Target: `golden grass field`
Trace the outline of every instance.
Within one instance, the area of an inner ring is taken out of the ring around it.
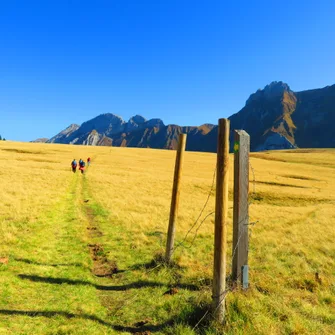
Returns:
[[[194,228],[183,245],[177,248],[174,257],[176,265],[171,268],[154,262],[154,258],[164,252],[172,187],[175,152],[161,150],[0,142],[0,235],[0,334],[208,334],[335,334],[335,150],[307,150],[251,153],[251,162],[255,178],[250,170],[250,221],[257,222],[251,229],[249,257],[249,291],[233,291],[227,297],[226,325],[222,326],[215,324],[206,317],[198,323],[207,310],[211,300],[214,218],[213,214],[200,226]],[[215,190],[211,190],[217,155],[209,153],[186,152],[185,156],[176,239],[178,245],[197,218],[210,192],[211,196],[202,218],[214,211]],[[92,157],[92,164],[84,175],[71,173],[70,160]],[[116,266],[118,271],[110,277],[96,277],[97,259]],[[227,258],[230,265],[231,255],[233,160],[231,155],[230,194],[228,238],[229,253]],[[228,264],[227,275],[232,270]],[[172,289],[174,294],[164,294]]]

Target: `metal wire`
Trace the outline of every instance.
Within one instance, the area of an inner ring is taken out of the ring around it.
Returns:
[[[206,216],[200,223],[196,230],[195,235],[189,247],[185,246],[184,243],[186,240],[188,236],[195,227],[199,221],[203,213],[207,206],[213,190],[214,189],[216,172],[217,167],[216,165],[214,170],[211,187],[203,207],[200,212],[197,218],[190,228],[187,232],[182,241],[177,244],[174,248],[172,252],[172,254],[174,253],[176,249],[182,246],[185,248],[190,248],[193,244],[199,230],[202,225],[210,215],[211,215],[215,212],[212,212],[206,215]]]

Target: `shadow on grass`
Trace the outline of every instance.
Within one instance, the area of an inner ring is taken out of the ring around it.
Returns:
[[[0,315],[7,315],[12,316],[16,315],[19,316],[38,317],[42,317],[51,318],[60,316],[69,319],[78,318],[92,321],[113,329],[119,332],[129,332],[134,333],[143,331],[147,331],[156,332],[160,331],[173,322],[170,320],[162,324],[156,325],[147,325],[139,327],[130,327],[118,325],[114,325],[108,322],[104,321],[104,320],[93,315],[85,314],[77,314],[61,311],[35,311],[13,310],[0,310]]]
[[[18,277],[25,280],[29,280],[35,282],[62,285],[62,284],[75,285],[83,285],[92,286],[99,290],[106,291],[124,291],[135,288],[156,287],[162,287],[166,285],[154,282],[146,281],[140,281],[124,285],[116,286],[107,285],[109,286],[97,285],[88,281],[79,280],[75,280],[64,278],[43,277],[34,275],[19,274]]]
[[[138,326],[134,325],[134,326],[117,326],[113,328],[121,332],[127,332],[131,333],[140,334],[147,332],[152,333],[164,330],[168,327],[170,328],[178,324],[182,324],[191,328],[196,331],[196,334],[204,334],[208,328],[209,324],[212,319],[212,315],[210,312],[210,306],[206,304],[202,306],[198,306],[192,305],[187,308],[160,325],[151,325],[147,324]],[[169,333],[172,334],[171,329]],[[138,323],[141,324],[141,322]]]
[[[33,311],[13,310],[0,310],[0,314],[3,315],[19,315],[33,317],[44,317],[51,318],[57,316],[62,316],[68,319],[75,318],[80,318],[98,322],[99,323],[106,326],[113,326],[109,323],[108,323],[101,319],[93,315],[83,314],[77,314],[61,311]]]
[[[154,282],[148,281],[139,281],[124,285],[115,286],[109,285],[97,285],[88,281],[67,279],[67,278],[42,277],[41,276],[20,274],[18,276],[20,279],[27,280],[34,282],[62,285],[62,284],[75,285],[83,285],[94,286],[97,290],[106,291],[126,291],[130,289],[136,289],[152,287],[167,287],[168,285],[161,283]],[[179,283],[172,286],[180,289],[186,289],[192,291],[198,291],[199,289],[198,285],[188,284]]]
[[[61,311],[36,311],[14,310],[0,309],[0,315],[16,316],[41,317],[51,318],[60,316],[69,319],[73,319],[75,318],[89,320],[113,329],[118,332],[139,333],[149,332],[151,333],[160,332],[166,328],[181,323],[197,329],[197,334],[202,334],[204,330],[208,327],[209,321],[211,318],[208,305],[201,306],[193,306],[185,311],[181,311],[181,313],[158,325],[143,324],[140,322],[132,326],[114,325],[96,316],[88,314],[77,314]]]
[[[68,266],[68,267],[72,266],[77,267],[81,267],[85,268],[85,266],[83,264],[79,263],[63,263],[57,264],[43,263],[27,259],[21,258],[14,258],[14,260],[18,262],[22,262],[28,264],[43,266],[60,267],[64,267]]]

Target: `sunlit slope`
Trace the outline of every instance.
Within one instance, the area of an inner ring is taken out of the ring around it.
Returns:
[[[11,238],[16,239],[16,233],[11,236],[10,229],[17,230],[14,222],[30,222],[38,219],[39,215],[53,206],[66,193],[71,182],[70,165],[73,158],[79,159],[82,155],[84,159],[87,153],[86,147],[76,147],[56,145],[51,146],[40,144],[19,143],[6,141],[0,141],[0,171],[1,185],[0,192],[1,196],[0,209],[0,215],[3,230],[6,225],[5,238],[10,242]]]
[[[173,177],[175,151],[143,149],[35,144],[0,142],[0,176],[1,180],[0,227],[4,242],[0,246],[0,257],[8,258],[8,264],[0,265],[0,284],[7,289],[0,291],[0,328],[16,333],[24,329],[30,334],[54,333],[59,330],[80,334],[134,332],[136,323],[147,319],[147,329],[159,334],[197,334],[206,323],[200,323],[194,331],[193,311],[197,315],[196,306],[206,306],[211,300],[210,283],[212,276],[214,214],[215,185],[213,179],[217,155],[206,153],[186,152],[185,157],[176,238],[177,248],[174,257],[180,268],[170,270],[163,266],[149,272],[145,266],[158,254],[164,252]],[[245,293],[236,291],[228,295],[227,324],[226,331],[232,334],[244,332],[260,334],[302,333],[317,334],[332,334],[334,330],[335,286],[335,227],[335,150],[297,150],[299,151],[251,153],[250,186],[250,222],[256,222],[251,228],[249,257],[250,271],[250,290]],[[87,245],[92,243],[102,245],[107,259],[117,263],[118,269],[123,271],[110,278],[97,278],[90,272],[94,264]],[[92,164],[84,176],[70,172],[71,159],[92,157]],[[233,156],[231,156],[230,191],[228,242],[228,275],[230,273],[233,167]],[[51,311],[55,314],[22,315],[8,312],[13,311]],[[178,287],[178,293],[167,297],[164,293],[172,286]],[[207,202],[201,218],[184,241],[185,237]],[[100,234],[89,235],[87,227],[93,224]],[[209,326],[207,334],[215,334],[215,326]]]
[[[72,174],[70,166],[72,159],[88,155],[84,147],[14,143],[8,142],[0,142],[0,194],[1,198],[0,211],[0,334],[90,334],[117,333],[103,324],[102,318],[105,314],[105,310],[101,305],[93,285],[67,285],[63,281],[76,279],[84,282],[92,279],[91,269],[91,260],[86,247],[84,220],[80,215],[78,201],[80,189],[80,176]],[[37,281],[42,275],[45,280],[41,282]]]

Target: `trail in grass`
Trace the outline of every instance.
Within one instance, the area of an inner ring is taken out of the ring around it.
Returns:
[[[0,266],[0,334],[123,334],[153,332],[157,334],[166,334],[166,330],[181,312],[188,313],[193,309],[188,300],[195,296],[194,292],[187,287],[182,287],[180,270],[161,267],[153,271],[150,267],[154,255],[140,252],[131,246],[130,232],[125,231],[123,222],[116,222],[111,218],[111,214],[96,202],[89,193],[89,180],[90,169],[85,175],[77,173],[68,176],[72,179],[66,194],[60,195],[57,204],[49,209],[47,213],[40,213],[39,218],[18,232],[18,243],[12,247],[8,264]],[[179,289],[171,290],[178,283]]]
[[[179,266],[168,267],[160,261],[155,259],[156,254],[152,254],[145,244],[139,248],[133,242],[134,237],[132,231],[127,231],[125,223],[121,221],[110,211],[100,205],[92,195],[92,189],[96,186],[91,183],[90,174],[95,172],[92,165],[83,178],[80,192],[81,196],[82,212],[85,216],[86,228],[89,249],[93,264],[92,271],[96,278],[97,294],[102,304],[108,311],[108,320],[118,332],[144,334],[194,334],[193,327],[208,308],[207,302],[211,292],[207,286],[203,288],[200,282],[186,276],[185,269]],[[157,241],[157,254],[161,250],[160,243]]]
[[[9,259],[8,265],[0,267],[0,333],[13,334],[113,334],[118,332],[106,321],[106,309],[102,307],[96,293],[97,285],[91,272],[92,264],[87,246],[86,225],[85,218],[78,205],[82,198],[81,193],[83,176],[79,174],[71,175],[71,185],[67,193],[61,197],[57,205],[45,214],[41,214],[36,222],[31,222],[18,236],[19,242],[13,246]]]

